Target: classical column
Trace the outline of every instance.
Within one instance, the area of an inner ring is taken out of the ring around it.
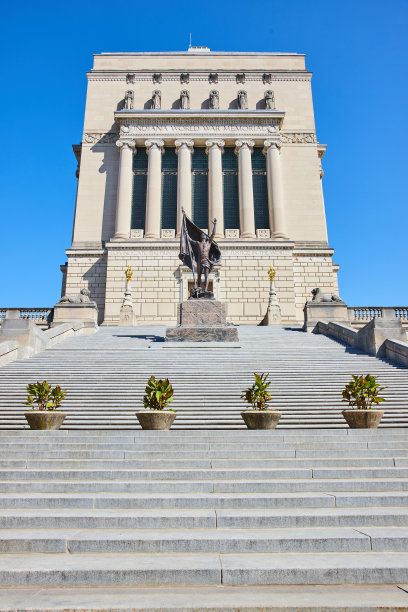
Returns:
[[[240,227],[240,238],[255,238],[255,228],[254,205],[251,156],[254,144],[253,140],[246,139],[244,140],[237,140],[235,144],[235,152],[238,156],[239,188]]]
[[[187,139],[175,140],[175,146],[178,157],[178,171],[177,194],[177,233],[180,233],[182,215],[181,211],[183,207],[185,212],[191,219],[192,211],[192,190],[191,167],[191,160],[194,141]]]
[[[223,199],[222,157],[223,149],[225,142],[220,139],[206,140],[206,151],[208,155],[209,173],[208,181],[209,201],[209,209],[208,218],[210,231],[212,220],[216,218],[217,222],[215,238],[224,238],[224,222]]]
[[[148,171],[147,180],[146,203],[145,232],[145,238],[159,238],[160,234],[161,204],[161,159],[164,145],[164,141],[159,139],[152,139],[145,142],[146,149],[148,156]]]
[[[280,149],[281,145],[279,141],[269,140],[264,141],[264,147],[263,151],[267,159],[267,171],[268,199],[270,226],[273,238],[279,238],[283,239],[287,238],[286,230],[281,173],[280,154]]]
[[[116,212],[116,220],[114,240],[128,240],[130,233],[131,217],[132,195],[133,161],[133,156],[135,148],[135,141],[130,139],[125,139],[115,142],[120,151]]]

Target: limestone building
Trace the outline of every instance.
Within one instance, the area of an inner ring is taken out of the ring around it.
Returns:
[[[337,272],[328,243],[321,180],[323,173],[320,163],[326,148],[317,142],[311,88],[311,74],[305,67],[304,54],[210,52],[208,48],[192,47],[185,53],[105,53],[94,56],[94,66],[88,74],[88,86],[82,144],[73,146],[78,162],[78,185],[72,243],[63,272],[63,293],[72,294],[87,286],[99,307],[100,323],[117,325],[126,282],[124,271],[129,263],[133,269],[133,300],[140,324],[176,324],[176,303],[187,298],[193,277],[178,259],[178,235],[182,206],[196,224],[211,231],[213,217],[217,218],[217,237],[224,258],[220,267],[212,271],[210,284],[217,298],[226,302],[230,322],[255,324],[261,322],[268,303],[269,280],[267,270],[271,264],[277,269],[276,285],[284,324],[303,321],[303,306],[312,289],[318,286],[329,293],[337,293]]]

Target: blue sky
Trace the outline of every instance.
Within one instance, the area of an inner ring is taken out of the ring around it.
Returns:
[[[92,54],[107,51],[186,51],[191,31],[193,44],[203,44],[220,51],[305,52],[307,67],[314,73],[312,81],[318,141],[329,145],[324,159],[324,191],[330,244],[335,250],[334,261],[340,265],[340,295],[351,305],[408,305],[406,265],[408,144],[407,124],[408,0],[341,0],[232,0],[128,2],[89,1],[50,2],[40,1],[3,2],[1,18],[0,44],[3,88],[0,97],[0,116],[2,140],[0,171],[1,177],[0,306],[51,306],[59,299],[61,282],[60,264],[66,260],[65,249],[70,247],[76,187],[76,164],[71,145],[81,140],[86,91],[86,71],[92,68]]]

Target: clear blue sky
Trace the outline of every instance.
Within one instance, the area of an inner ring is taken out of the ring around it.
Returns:
[[[66,261],[65,250],[70,246],[76,186],[76,162],[70,145],[81,141],[86,91],[86,71],[92,68],[92,54],[107,51],[186,51],[191,31],[193,44],[205,44],[213,50],[234,51],[305,52],[307,66],[314,74],[312,81],[318,141],[327,144],[323,182],[330,245],[335,249],[334,261],[340,264],[340,295],[351,305],[408,305],[408,289],[406,269],[408,142],[407,126],[408,0],[268,0],[142,1],[122,2],[79,0],[56,2],[26,0],[2,3],[0,34],[2,92],[0,98],[0,115],[2,140],[0,171],[1,177],[0,306],[51,306],[59,299],[61,282],[60,264]]]

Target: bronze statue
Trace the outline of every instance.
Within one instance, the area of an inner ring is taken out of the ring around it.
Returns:
[[[194,289],[191,293],[190,297],[195,298],[202,298],[213,299],[213,293],[208,290],[209,274],[214,265],[220,264],[221,258],[221,254],[218,245],[214,241],[215,230],[217,221],[213,219],[213,230],[211,236],[202,231],[188,218],[183,210],[183,218],[180,239],[180,249],[179,258],[193,271],[194,285]],[[204,275],[204,288],[201,287],[201,279],[203,273]]]

